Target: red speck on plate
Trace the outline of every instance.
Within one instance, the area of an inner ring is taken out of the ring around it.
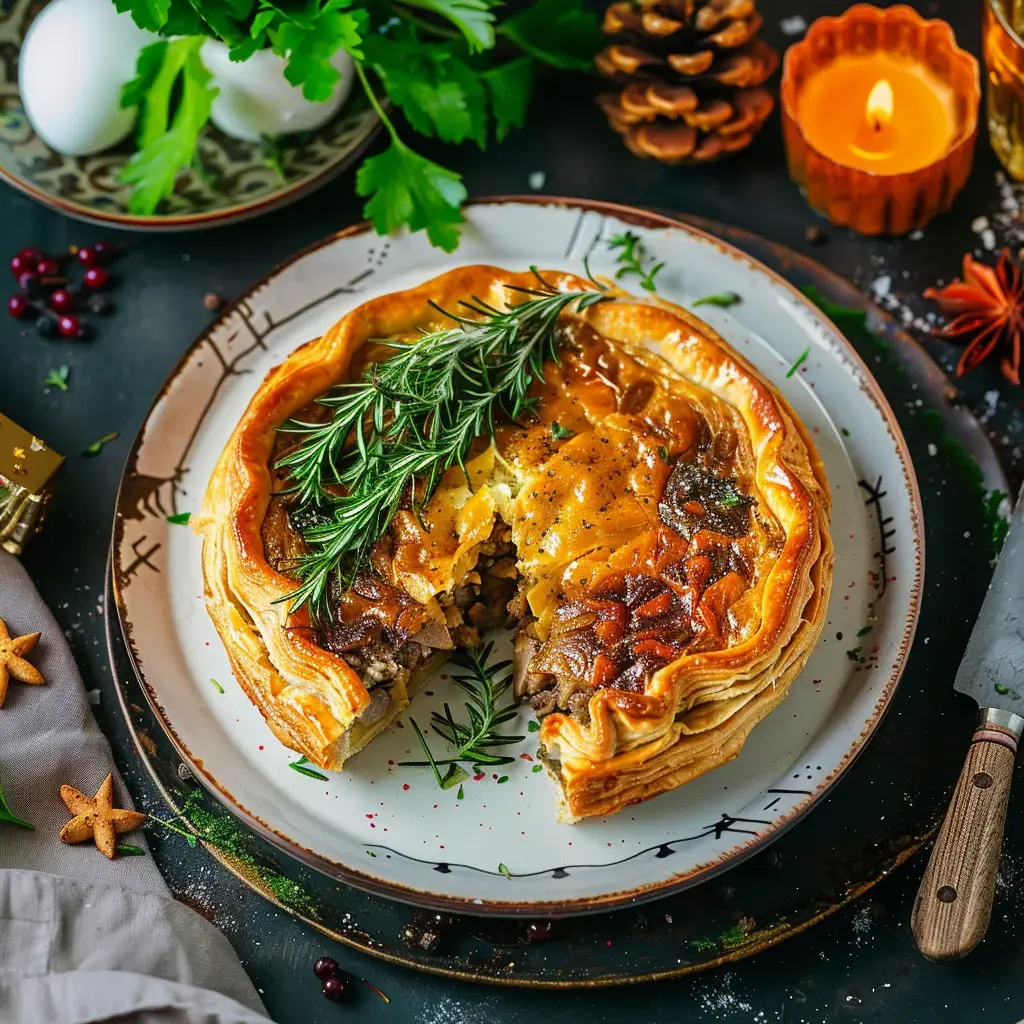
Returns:
[[[410,785],[407,783],[403,785],[403,790],[407,791],[410,789]]]

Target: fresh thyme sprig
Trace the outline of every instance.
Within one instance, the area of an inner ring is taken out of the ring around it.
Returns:
[[[308,552],[293,564],[301,585],[284,599],[294,609],[308,604],[315,618],[327,618],[331,579],[340,571],[351,581],[407,496],[417,515],[432,494],[442,474],[453,465],[462,466],[476,438],[492,437],[500,414],[514,420],[532,408],[528,391],[534,380],[542,379],[543,363],[556,357],[558,317],[572,306],[581,311],[608,297],[602,290],[559,292],[532,269],[538,283],[532,288],[505,286],[527,299],[502,311],[477,298],[461,303],[473,317],[441,310],[459,326],[425,334],[415,342],[388,340],[396,355],[369,367],[361,381],[341,385],[319,402],[332,411],[326,423],[289,420],[280,430],[302,436],[301,444],[277,463],[287,474],[300,509],[308,510],[313,523],[303,531]],[[339,496],[328,491],[330,486],[345,491]]]
[[[611,249],[621,249],[616,262],[622,266],[616,273],[616,280],[631,274],[639,278],[640,286],[651,293],[656,291],[655,277],[665,265],[664,261],[657,264],[648,271],[644,270],[643,265],[646,255],[641,238],[632,232],[627,231],[610,239],[607,246]]]
[[[512,763],[516,759],[510,756],[491,753],[493,748],[521,742],[525,737],[498,732],[499,727],[516,716],[520,699],[514,697],[499,706],[499,701],[511,685],[514,673],[507,671],[513,662],[507,660],[488,666],[493,642],[482,647],[460,650],[452,658],[452,663],[468,669],[470,674],[452,676],[453,681],[469,696],[465,706],[468,723],[456,722],[447,701],[443,713],[431,712],[431,728],[455,749],[451,756],[439,759],[434,756],[422,731],[414,719],[409,719],[427,759],[422,761],[399,762],[403,766],[430,767],[439,786],[448,789],[466,779],[469,774],[463,764],[479,769]],[[447,766],[447,771],[442,775],[441,766]]]

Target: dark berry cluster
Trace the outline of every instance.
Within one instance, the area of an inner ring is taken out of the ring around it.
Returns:
[[[340,1002],[349,998],[352,993],[351,981],[335,960],[328,956],[323,956],[316,961],[313,969],[316,976],[322,983],[322,994],[331,1001]]]
[[[18,282],[19,292],[8,298],[7,307],[9,315],[17,319],[36,318],[36,333],[45,338],[61,337],[82,340],[89,336],[89,326],[80,315],[83,310],[101,316],[113,311],[113,304],[102,291],[112,282],[107,267],[115,257],[114,245],[104,242],[98,242],[88,247],[72,247],[66,254],[48,254],[33,248],[24,248],[10,260],[10,270]],[[70,272],[75,263],[82,270],[78,286],[72,283]]]

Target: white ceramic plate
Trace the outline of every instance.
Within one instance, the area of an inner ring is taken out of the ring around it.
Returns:
[[[471,204],[461,246],[451,257],[430,248],[421,236],[382,240],[362,225],[310,249],[254,287],[195,343],[162,391],[138,437],[122,482],[114,533],[114,584],[124,632],[145,690],[185,761],[224,804],[293,855],[345,881],[415,903],[470,912],[557,915],[621,905],[695,883],[729,866],[777,836],[820,798],[866,744],[893,694],[913,637],[923,576],[922,516],[912,466],[894,417],[865,366],[834,327],[801,295],[766,268],[713,237],[638,210],[579,201],[497,200]],[[409,287],[459,264],[487,263],[522,271],[531,265],[582,272],[584,255],[596,273],[614,272],[608,238],[627,229],[639,234],[652,258],[667,265],[657,278],[660,295],[686,305],[707,294],[735,290],[743,301],[728,310],[704,305],[697,311],[780,388],[816,439],[832,489],[836,568],[828,622],[821,641],[785,702],[754,730],[739,758],[689,784],[610,818],[568,826],[555,823],[552,783],[531,761],[536,745],[523,709],[516,763],[464,785],[464,798],[437,788],[428,770],[398,766],[421,756],[407,718],[424,724],[445,699],[462,706],[443,669],[394,726],[325,782],[290,769],[297,756],[278,742],[233,679],[225,652],[204,607],[199,541],[188,528],[167,523],[166,513],[198,510],[214,461],[265,373],[352,308],[373,296]]]

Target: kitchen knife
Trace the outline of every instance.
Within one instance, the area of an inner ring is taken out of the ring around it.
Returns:
[[[1012,514],[1009,532],[953,687],[976,701],[981,711],[971,744],[914,904],[911,925],[918,949],[931,960],[954,961],[969,954],[986,934],[991,913],[1016,749],[1024,726],[1024,488]]]

